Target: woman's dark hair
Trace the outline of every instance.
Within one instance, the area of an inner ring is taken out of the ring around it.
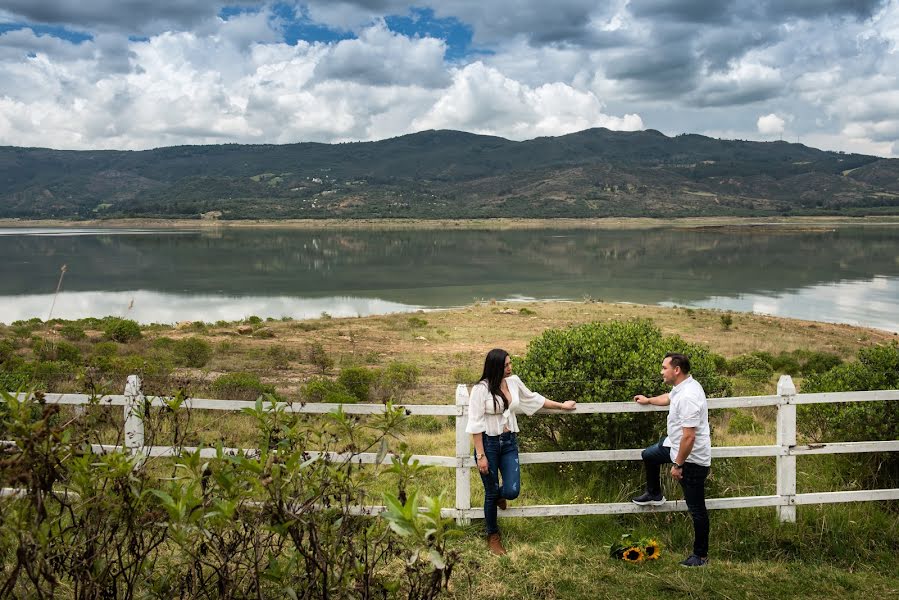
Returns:
[[[492,394],[495,408],[497,401],[496,397],[499,396],[503,400],[504,410],[508,408],[509,404],[509,400],[502,392],[501,385],[504,378],[505,368],[505,361],[509,354],[505,350],[499,349],[493,349],[487,355],[485,360],[484,367],[479,383],[482,381],[486,382],[488,389]]]

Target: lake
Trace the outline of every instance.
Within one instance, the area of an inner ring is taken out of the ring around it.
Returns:
[[[340,230],[220,228],[199,230],[34,228],[0,228],[0,321],[7,323],[33,317],[48,318],[63,264],[68,266],[51,316],[63,318],[114,315],[150,322],[238,320],[248,316],[310,318],[326,312],[335,317],[377,314],[466,305],[478,300],[598,300],[713,308],[863,325],[899,332],[899,226],[830,225],[805,229],[789,226],[707,228],[499,230]]]

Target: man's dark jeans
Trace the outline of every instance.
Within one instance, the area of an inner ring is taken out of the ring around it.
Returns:
[[[709,522],[708,514],[705,503],[705,482],[710,468],[688,462],[683,466],[683,478],[679,481],[683,490],[685,501],[693,521],[694,533],[694,541],[693,554],[703,558],[708,556]],[[647,482],[646,491],[653,495],[661,495],[660,469],[662,464],[671,464],[670,448],[662,445],[664,438],[656,444],[647,448],[641,453],[647,473]]]
[[[515,433],[506,432],[497,436],[483,435],[484,452],[488,460],[488,474],[480,474],[485,490],[485,502],[484,507],[486,531],[488,535],[499,532],[496,501],[499,497],[514,501],[520,493],[520,471],[518,445]],[[502,485],[500,485],[499,478],[500,472],[502,476]]]

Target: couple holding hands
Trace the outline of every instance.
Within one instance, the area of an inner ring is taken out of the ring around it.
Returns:
[[[646,492],[632,501],[639,506],[657,506],[666,503],[661,489],[660,472],[662,464],[673,463],[669,473],[681,485],[694,528],[694,545],[692,554],[679,564],[690,567],[705,565],[708,559],[709,520],[705,504],[705,484],[711,461],[711,446],[706,397],[702,387],[690,374],[690,361],[684,354],[668,353],[662,361],[661,372],[664,383],[673,386],[670,392],[655,397],[635,396],[633,400],[642,405],[670,406],[667,425],[667,435],[641,453],[647,475]],[[486,356],[482,377],[470,392],[467,432],[472,434],[476,462],[485,490],[484,512],[489,550],[495,554],[505,554],[498,527],[497,509],[505,510],[509,501],[518,497],[521,485],[519,458],[516,434],[519,430],[516,414],[532,415],[542,408],[572,410],[576,408],[576,401],[554,402],[528,389],[518,376],[512,375],[511,357],[505,350],[493,349]]]

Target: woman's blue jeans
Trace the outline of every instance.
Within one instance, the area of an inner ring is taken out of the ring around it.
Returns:
[[[480,474],[485,490],[484,512],[485,516],[486,530],[488,535],[499,532],[497,514],[497,498],[512,500],[518,497],[520,492],[520,476],[519,455],[516,436],[514,432],[505,432],[497,436],[490,436],[483,434],[484,452],[488,461],[488,474]],[[500,485],[500,473],[502,481]]]

